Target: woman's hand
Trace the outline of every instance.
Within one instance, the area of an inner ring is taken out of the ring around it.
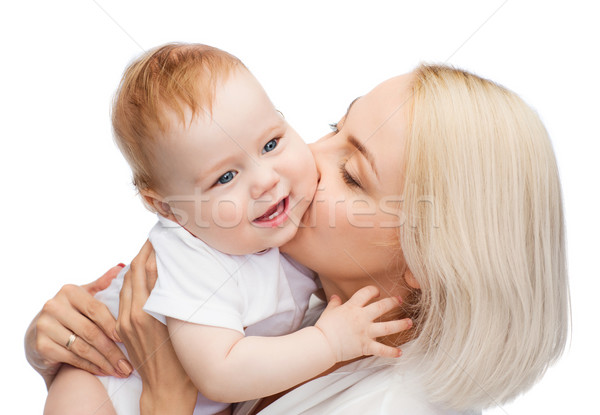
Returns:
[[[82,286],[66,285],[51,299],[46,303],[27,329],[25,340],[26,357],[33,368],[42,375],[48,388],[62,364],[66,363],[98,375],[109,375],[125,377],[131,373],[131,366],[115,343],[120,341],[116,331],[116,321],[106,306],[94,298],[94,294],[106,288],[122,269],[121,264],[112,268],[96,281]],[[70,341],[72,333],[76,336],[75,341]]]
[[[131,360],[143,380],[143,390],[140,402],[141,414],[163,413],[191,414],[194,408],[198,392],[180,364],[170,340],[167,327],[143,311],[143,307],[157,279],[156,258],[151,244],[148,240],[132,262],[129,270],[125,275],[123,286],[120,295],[119,315],[116,327],[119,335],[123,340]]]

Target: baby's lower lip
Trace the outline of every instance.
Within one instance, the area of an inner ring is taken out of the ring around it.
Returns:
[[[288,218],[289,204],[289,196],[283,199],[277,203],[277,205],[270,209],[264,214],[258,218],[257,218],[252,222],[261,227],[275,227],[283,223]]]

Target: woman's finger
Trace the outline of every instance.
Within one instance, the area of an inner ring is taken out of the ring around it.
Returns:
[[[115,320],[107,306],[95,298],[89,293],[86,287],[69,284],[62,287],[57,295],[46,303],[42,311],[57,317],[64,313],[65,310],[74,309],[92,321],[101,328],[104,333],[115,341],[120,341],[115,330]]]
[[[369,328],[369,337],[376,338],[385,336],[401,332],[410,329],[412,326],[412,320],[407,318],[400,320],[395,320],[384,322],[373,323]]]
[[[153,249],[152,245],[149,240],[146,240],[144,244],[132,262],[132,266],[133,265],[144,267],[146,263],[148,258],[153,251]]]
[[[152,251],[148,258],[146,265],[146,283],[148,292],[151,292],[154,287],[158,277],[156,257],[155,251],[152,248]]]
[[[73,285],[65,285],[55,297],[46,303],[38,320],[38,325],[42,323],[42,329],[37,331],[52,338],[59,344],[65,341],[63,329],[69,331],[82,338],[99,352],[113,367],[113,371],[119,371],[119,362],[127,360],[122,352],[113,341],[116,337],[115,321],[105,305],[95,299],[81,287]],[[96,360],[95,365],[101,362]],[[110,374],[110,370],[105,370]],[[108,333],[113,339],[109,338]],[[68,338],[71,333],[66,336]]]
[[[94,366],[98,367],[100,371],[94,374],[106,375],[110,375],[118,377],[123,377],[124,375],[117,371],[113,365],[99,352],[82,338],[76,335],[74,342],[70,342],[70,337],[73,333],[63,327],[57,335],[52,335],[51,338],[56,344],[74,356],[68,356],[67,358],[71,361],[77,361],[81,363],[78,358],[88,362]],[[69,342],[71,343],[67,349],[67,346]]]
[[[368,304],[365,308],[370,319],[373,320],[395,309],[400,306],[400,300],[396,297],[389,297],[384,299]]]
[[[130,268],[124,276],[123,284],[119,296],[119,313],[117,321],[117,331],[122,338],[121,334],[125,328],[126,331],[130,326],[130,321],[131,305],[132,297],[131,274],[135,268],[132,263]]]
[[[374,286],[367,286],[358,290],[347,302],[356,306],[362,307],[375,298],[379,296],[379,289]]]
[[[67,294],[69,303],[84,316],[95,323],[101,330],[105,334],[114,341],[119,342],[121,341],[116,332],[116,321],[106,305],[100,301],[87,294],[81,287],[77,287],[67,292]],[[93,339],[89,338],[86,340],[94,342]],[[75,290],[81,290],[78,292]]]
[[[152,246],[149,240],[146,241],[136,256],[131,262],[129,270],[125,275],[125,279],[123,287],[121,291],[121,296],[124,296],[126,303],[124,304],[120,303],[127,314],[127,318],[121,318],[121,306],[119,312],[119,318],[123,321],[128,321],[130,317],[130,311],[133,305],[133,295],[135,290],[139,285],[140,278],[145,283],[145,270],[148,258],[153,250]],[[124,290],[125,286],[127,282],[127,290]]]
[[[90,283],[80,286],[87,291],[92,295],[107,288],[113,280],[125,266],[125,265],[121,263],[116,266],[109,269],[106,273],[96,280]]]
[[[92,346],[81,337],[76,337],[76,338],[68,350],[76,356],[93,363],[97,366],[107,375],[118,377],[125,377],[130,373],[124,373],[119,369],[115,370],[112,364],[100,353]]]
[[[153,251],[151,251],[146,258],[146,261],[143,267],[136,267],[131,276],[132,298],[132,306],[134,310],[138,311],[142,309],[149,295],[147,279],[148,279],[148,274],[156,274],[156,263],[151,260]]]
[[[93,374],[101,376],[107,375],[101,369],[100,367],[89,361],[79,356],[68,350],[62,344],[62,346],[54,342],[52,342],[47,351],[48,355],[56,356],[58,361],[63,362],[72,366],[77,367]]]
[[[37,325],[38,336],[36,342],[36,348],[40,354],[46,358],[58,363],[62,362],[70,364],[76,360],[69,355],[74,353],[66,348],[70,337],[73,333],[54,318],[47,315],[40,315]],[[103,372],[110,373],[115,370],[110,368],[110,363],[102,358],[92,362],[88,361],[85,363],[79,362],[78,367],[85,368],[94,367],[93,374],[103,374],[100,370],[98,364],[105,363]],[[71,343],[71,348],[74,344],[75,343]]]
[[[62,344],[66,346],[66,342],[72,333],[76,335],[77,339],[71,347],[72,352],[85,359],[89,360],[103,369],[106,373],[119,376],[121,361],[127,359],[115,343],[111,339],[107,337],[99,327],[87,318],[73,310],[58,317],[59,326],[48,335],[58,344]],[[129,373],[120,373],[125,377]]]

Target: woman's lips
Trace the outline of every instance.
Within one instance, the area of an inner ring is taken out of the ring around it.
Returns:
[[[270,207],[264,214],[257,218],[252,222],[261,227],[274,227],[278,226],[284,222],[288,218],[289,208],[289,196],[287,196],[281,200],[277,203]]]

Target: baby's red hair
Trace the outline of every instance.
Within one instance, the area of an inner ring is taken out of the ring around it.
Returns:
[[[152,144],[158,135],[167,131],[169,127],[169,114],[175,113],[180,122],[185,125],[185,110],[191,110],[192,119],[201,112],[210,112],[218,82],[223,82],[235,68],[246,68],[239,59],[228,53],[216,48],[200,44],[190,44],[170,43],[146,52],[127,67],[113,101],[112,122],[115,139],[121,151],[132,169],[134,186],[139,190],[150,189],[156,186],[156,179],[152,174],[151,166],[154,159],[152,152]]]

